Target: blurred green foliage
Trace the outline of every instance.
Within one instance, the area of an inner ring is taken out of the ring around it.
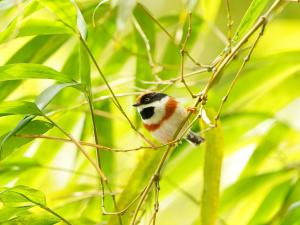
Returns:
[[[105,187],[105,207],[108,213],[123,209],[141,193],[154,172],[165,150],[146,148],[133,151],[115,152],[108,149],[123,150],[137,148],[148,145],[136,130],[155,142],[143,128],[132,105],[137,95],[147,90],[162,91],[177,98],[186,106],[191,106],[194,101],[180,80],[181,68],[186,75],[186,82],[193,93],[198,93],[204,89],[214,71],[195,72],[230,52],[230,46],[235,47],[276,0],[239,0],[188,0],[142,1],[126,0],[113,1],[85,0],[1,0],[0,7],[0,224],[33,224],[40,225],[63,224],[85,225],[94,224],[130,224],[136,202],[122,215],[103,215],[101,207],[101,189],[98,175],[89,161],[79,152],[71,139],[59,130],[58,126],[81,143],[95,162],[99,158],[110,188]],[[207,141],[198,148],[183,141],[172,150],[164,166],[160,181],[159,210],[156,216],[156,224],[189,225],[197,224],[260,225],[300,225],[300,131],[300,29],[300,3],[282,0],[268,19],[264,32],[254,49],[250,59],[245,65],[221,112],[217,128],[210,129],[207,120],[201,120],[202,130]],[[204,107],[212,124],[222,100],[260,30],[257,30],[243,45],[221,72],[208,92],[208,101]],[[139,224],[148,224],[153,218],[155,191],[152,187],[138,215]],[[181,47],[187,37],[184,64],[182,64]],[[98,158],[96,148],[86,143],[95,143],[95,135],[100,148]],[[228,32],[228,19],[232,19],[232,31]],[[190,24],[188,12],[192,12]],[[228,45],[228,33],[232,39]],[[104,77],[110,86],[110,91]]]

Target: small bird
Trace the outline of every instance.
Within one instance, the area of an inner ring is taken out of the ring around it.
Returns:
[[[157,141],[163,144],[166,144],[172,141],[175,133],[183,121],[187,116],[187,110],[177,101],[172,97],[167,95],[167,94],[155,92],[151,92],[149,93],[145,93],[141,95],[137,98],[137,102],[132,106],[136,107],[142,119],[144,126],[152,135]],[[204,140],[204,139],[195,133],[190,130],[186,136],[185,139],[194,144],[197,145],[201,144]],[[185,127],[181,128],[181,132],[185,131],[185,128],[189,125],[186,123]]]

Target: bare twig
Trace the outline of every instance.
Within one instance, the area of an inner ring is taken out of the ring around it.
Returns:
[[[229,47],[229,51],[231,51],[232,34],[232,27],[233,23],[231,15],[229,0],[225,0],[226,4],[227,18],[227,27],[228,29],[227,36]]]
[[[169,145],[177,143],[180,140],[177,140],[173,141],[163,145],[153,146],[142,146],[134,148],[126,149],[118,149],[105,146],[87,142],[81,141],[79,141],[80,144],[84,146],[86,146],[98,148],[102,150],[114,152],[126,152],[137,151],[145,149],[156,150],[160,149]],[[68,142],[73,143],[73,141],[69,139],[62,138],[44,135],[26,134],[17,134],[16,137],[25,138],[38,138],[51,140],[63,142]]]
[[[229,95],[233,88],[236,83],[239,76],[246,63],[250,60],[251,55],[259,40],[262,36],[265,28],[265,24],[263,24],[261,28],[261,30],[258,35],[248,53],[244,59],[232,82],[231,83],[229,88],[227,91],[226,95],[223,97],[220,105],[216,116],[215,117],[215,125],[217,125],[217,120],[219,119],[221,111],[223,107],[223,106],[227,100]]]
[[[190,37],[192,29],[191,24],[191,18],[192,14],[190,13],[188,13],[188,30],[184,41],[182,45],[180,50],[181,60],[181,69],[180,71],[181,81],[184,85],[187,90],[191,96],[193,98],[197,97],[194,95],[189,87],[186,82],[184,76],[184,59],[186,46],[187,42]]]
[[[169,37],[173,44],[179,48],[181,48],[180,44],[178,44],[173,36],[168,32],[166,28],[164,28],[160,22],[151,14],[149,10],[145,8],[142,4],[138,3],[137,2],[137,6],[138,6],[151,18],[154,23],[158,25],[163,32]],[[210,67],[202,64],[197,62],[198,61],[194,59],[189,52],[184,49],[184,51],[188,58],[196,65],[200,67],[206,68],[204,67]]]
[[[112,98],[113,102],[122,114],[126,119],[130,125],[133,130],[142,138],[148,143],[151,145],[152,145],[151,141],[150,141],[140,132],[137,129],[131,121],[128,116],[125,112],[111,87],[103,73],[100,68],[95,58],[87,44],[85,40],[80,36],[80,40],[87,51],[95,66],[99,74],[102,78],[112,96]]]
[[[99,167],[95,161],[89,155],[78,141],[72,137],[72,135],[68,133],[60,126],[56,123],[49,117],[45,115],[43,115],[45,118],[46,119],[57,128],[65,135],[70,139],[70,141],[74,143],[82,153],[88,160],[96,170],[100,177],[105,181],[107,180],[107,179],[103,172]]]

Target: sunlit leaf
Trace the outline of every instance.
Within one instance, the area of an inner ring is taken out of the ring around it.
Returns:
[[[9,204],[22,202],[33,203],[36,205],[46,206],[46,199],[44,195],[41,191],[25,186],[16,186],[12,188],[8,188],[0,193],[0,200],[5,204]]]
[[[278,185],[272,189],[265,198],[256,212],[253,216],[248,225],[260,224],[264,224],[268,222],[277,212],[279,208],[280,210],[280,206],[284,201],[291,187],[291,183],[292,182],[288,181]]]
[[[0,209],[0,223],[3,224],[11,219],[21,216],[24,216],[31,213],[28,210],[33,206],[20,206],[18,207],[6,207],[2,209]]]
[[[38,64],[20,63],[18,64],[11,64],[5,65],[0,67],[0,81],[14,80],[31,79],[52,79],[61,82],[70,82],[74,81],[67,76],[49,67]]]
[[[39,225],[43,224],[44,225],[52,225],[58,223],[60,220],[56,217],[54,215],[48,214],[31,214],[33,215],[28,215],[20,216],[16,218],[6,221],[8,222],[3,223],[3,225],[7,225],[24,224]]]
[[[41,112],[35,104],[30,102],[20,101],[11,101],[9,102],[4,102],[0,103],[0,116],[11,115],[17,115],[19,114],[24,115],[28,114],[35,115],[41,115]]]
[[[263,15],[263,12],[266,7],[271,1],[269,0],[253,0],[250,5],[243,17],[242,21],[240,23],[236,33],[234,37],[233,38],[234,41],[236,41],[245,34],[258,19],[259,17]]]
[[[38,0],[42,3],[52,11],[62,22],[66,24],[67,27],[71,28],[74,32],[79,31],[82,37],[85,38],[86,36],[86,27],[85,22],[78,7],[75,2],[76,1],[62,0]]]
[[[16,131],[8,133],[2,136],[0,139],[1,140],[0,144],[0,158],[1,160],[11,154],[18,148],[28,143],[33,140],[35,139],[31,138],[25,138],[13,136],[13,135],[24,134],[40,135],[46,132],[53,127],[53,125],[44,121],[34,120],[35,121],[27,122],[27,123],[25,127],[20,131],[19,130],[21,129],[16,129]]]

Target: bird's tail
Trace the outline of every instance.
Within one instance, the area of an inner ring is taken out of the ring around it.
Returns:
[[[195,145],[199,145],[206,140],[200,136],[192,131],[189,131],[189,132],[185,138],[186,140]]]

